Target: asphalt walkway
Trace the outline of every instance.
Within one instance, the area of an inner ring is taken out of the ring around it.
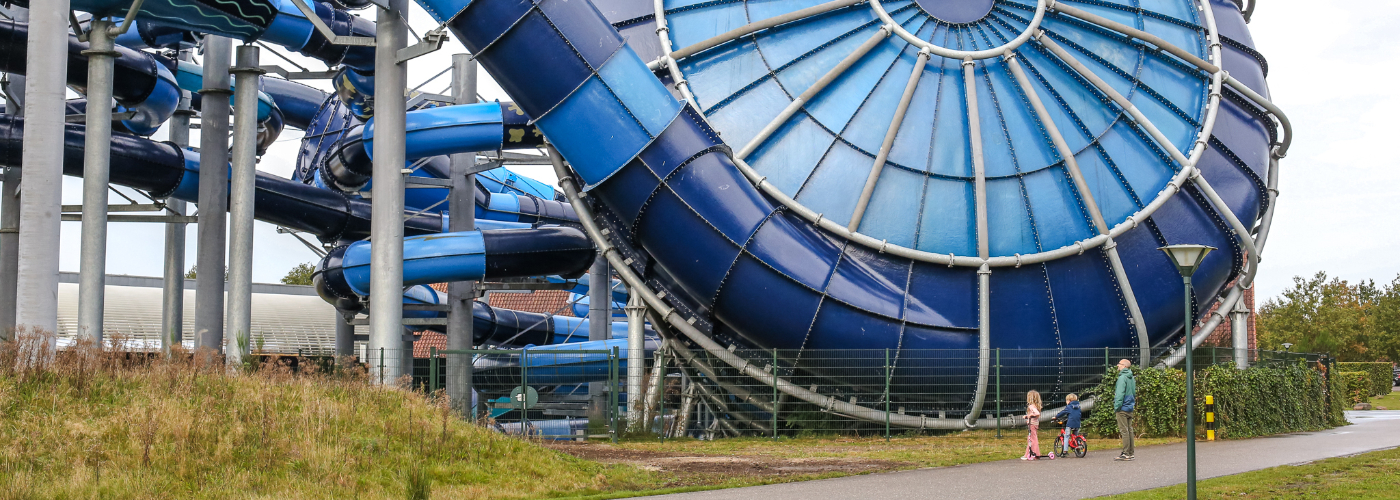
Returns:
[[[676,500],[721,499],[802,500],[828,498],[878,498],[882,500],[944,498],[1003,500],[1026,496],[1029,490],[1037,500],[1086,498],[1168,486],[1185,482],[1185,443],[1138,448],[1135,462],[1115,462],[1118,450],[1091,450],[1085,459],[1061,459],[1030,462],[1011,460],[951,467],[923,469],[811,481],[650,497]],[[1354,425],[1319,432],[1299,433],[1236,441],[1197,442],[1197,477],[1202,479],[1400,446],[1400,411],[1347,412],[1347,417]]]

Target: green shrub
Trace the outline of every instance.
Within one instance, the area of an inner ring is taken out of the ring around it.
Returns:
[[[1335,364],[1336,371],[1349,372],[1368,372],[1369,384],[1368,396],[1383,396],[1390,393],[1393,386],[1393,369],[1391,363],[1387,362],[1339,362]]]
[[[1369,380],[1370,374],[1366,372],[1356,371],[1344,371],[1338,373],[1339,377],[1343,382],[1344,389],[1343,394],[1345,394],[1350,406],[1369,401],[1371,385]]]
[[[1213,395],[1218,426],[1217,435],[1234,439],[1281,433],[1321,429],[1345,424],[1342,413],[1347,401],[1344,397],[1328,398],[1328,394],[1346,393],[1340,387],[1351,387],[1333,379],[1330,386],[1321,372],[1296,364],[1277,366],[1258,366],[1241,371],[1230,365],[1213,365],[1197,371],[1195,391],[1198,432],[1204,433],[1205,395]],[[1172,368],[1134,368],[1137,384],[1137,403],[1134,419],[1135,434],[1145,437],[1183,436],[1185,431],[1185,372]],[[1112,437],[1119,433],[1109,403],[1102,406],[1095,405],[1084,421],[1085,432],[1093,436]],[[1112,402],[1117,370],[1109,370],[1099,385],[1090,391],[1096,402]]]

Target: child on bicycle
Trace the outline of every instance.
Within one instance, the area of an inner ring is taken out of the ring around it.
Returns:
[[[1021,460],[1039,460],[1038,434],[1038,427],[1041,407],[1043,406],[1040,394],[1036,390],[1032,390],[1027,393],[1027,414],[1022,418],[1026,419],[1029,430],[1026,451]]]
[[[1055,421],[1063,423],[1064,429],[1060,437],[1056,442],[1056,452],[1065,455],[1069,454],[1072,448],[1076,446],[1073,440],[1079,433],[1082,415],[1079,401],[1076,394],[1068,394],[1066,398],[1066,406],[1056,414]]]
[[[1065,422],[1064,427],[1072,434],[1077,434],[1081,425],[1081,408],[1076,394],[1070,394],[1066,396],[1066,406],[1056,414],[1056,420],[1064,418]]]

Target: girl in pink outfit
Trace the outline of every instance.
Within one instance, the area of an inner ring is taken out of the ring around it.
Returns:
[[[1042,400],[1038,391],[1032,390],[1027,393],[1027,413],[1024,417],[1027,422],[1029,430],[1026,452],[1020,460],[1037,460],[1039,456],[1038,437],[1038,428],[1040,412],[1042,405]]]

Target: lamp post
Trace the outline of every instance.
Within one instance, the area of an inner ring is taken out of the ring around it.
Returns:
[[[1207,255],[1216,248],[1202,245],[1178,244],[1159,248],[1169,257],[1183,278],[1184,288],[1185,320],[1184,324],[1186,357],[1186,411],[1188,440],[1187,445],[1187,500],[1196,500],[1195,461],[1195,426],[1193,381],[1194,377],[1193,366],[1192,318],[1191,303],[1192,290],[1191,277]]]

